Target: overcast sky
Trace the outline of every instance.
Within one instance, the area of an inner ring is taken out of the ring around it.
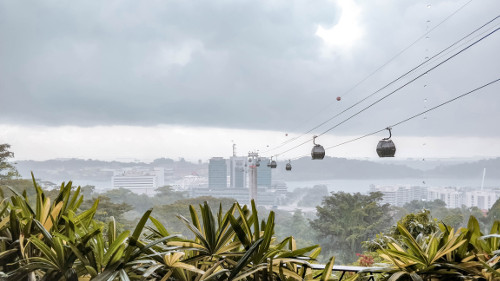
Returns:
[[[362,99],[499,15],[500,0],[448,1],[355,0],[322,1],[292,0],[232,1],[59,1],[51,0],[29,1],[0,0],[0,143],[10,143],[17,159],[48,159],[60,157],[149,160],[161,157],[185,157],[192,160],[231,155],[231,142],[237,143],[238,155],[252,150],[264,151],[290,138],[300,135]],[[494,80],[500,78],[500,32],[496,32],[387,98],[317,139],[326,147],[385,127]],[[393,133],[400,157],[500,157],[500,81],[448,105],[394,128]],[[320,134],[491,32],[500,26],[500,18],[396,83],[290,145],[304,141],[314,133]],[[382,134],[331,150],[331,155],[346,157],[374,157],[376,141],[387,134]],[[311,147],[307,144],[280,157],[287,158],[307,154]],[[269,153],[281,153],[285,147]]]

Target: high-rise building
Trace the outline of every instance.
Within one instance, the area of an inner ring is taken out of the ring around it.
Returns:
[[[271,187],[272,179],[272,172],[271,167],[267,166],[270,161],[270,159],[264,157],[260,159],[260,165],[257,169],[257,186],[260,187],[266,187],[270,188]]]
[[[222,189],[227,188],[227,167],[226,160],[221,157],[214,157],[209,160],[208,170],[209,176],[208,187],[211,189]]]
[[[486,210],[491,208],[498,198],[496,192],[493,190],[472,190],[474,191],[469,191],[465,192],[464,204],[468,207],[478,207],[479,209]]]
[[[372,192],[376,191],[383,193],[382,203],[384,204],[387,203],[396,206],[401,206],[414,200],[418,200],[418,201],[427,199],[427,187],[411,186],[412,187],[406,186],[372,186],[370,190]]]
[[[245,157],[232,156],[229,160],[230,164],[230,187],[233,188],[245,188],[246,186],[246,168],[247,158]]]
[[[164,186],[164,168],[154,168],[153,170],[147,169],[129,169],[118,171],[114,171],[114,175],[112,177],[112,187],[116,189],[121,188],[125,188],[130,190],[135,193],[142,194],[150,195],[151,196],[155,194],[155,190],[159,187]]]

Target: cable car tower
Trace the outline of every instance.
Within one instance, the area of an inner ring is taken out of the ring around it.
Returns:
[[[253,200],[257,203],[257,169],[260,165],[260,158],[257,152],[249,152],[248,155],[248,159],[249,163],[248,167],[249,173],[249,191],[250,203],[252,199]]]

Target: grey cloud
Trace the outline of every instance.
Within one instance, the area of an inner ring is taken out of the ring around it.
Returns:
[[[87,126],[106,124],[126,124],[139,125],[172,124],[300,131],[305,120],[312,118],[311,125],[316,124],[356,101],[423,60],[425,55],[434,53],[464,35],[493,15],[489,10],[498,10],[473,3],[432,35],[431,39],[417,45],[338,103],[334,99],[379,66],[425,31],[426,19],[438,21],[458,7],[455,2],[441,1],[433,5],[444,14],[433,15],[423,11],[422,6],[395,1],[392,6],[382,7],[372,1],[362,1],[365,36],[348,54],[337,53],[329,59],[321,56],[322,41],[314,34],[319,23],[327,29],[338,21],[341,10],[331,1],[122,1],[110,2],[76,1],[69,3],[53,1],[0,1],[0,34],[6,44],[0,44],[0,100],[5,106],[0,115],[0,122],[61,125],[72,124]],[[363,133],[380,128],[495,78],[500,73],[498,63],[493,59],[499,46],[498,34],[404,90],[334,131],[341,133]],[[490,129],[499,117],[492,105],[499,104],[500,98],[491,93],[500,89],[497,84],[483,93],[428,116],[428,122],[415,122],[400,129],[401,134],[428,133],[438,135],[476,134],[499,136],[500,132]],[[329,109],[320,113],[316,111],[331,103]],[[490,0],[489,5],[499,7],[500,3]],[[423,82],[429,85],[423,91]],[[422,102],[427,97],[428,105]]]

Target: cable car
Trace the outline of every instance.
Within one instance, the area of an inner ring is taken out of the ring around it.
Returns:
[[[389,128],[385,128],[389,131],[389,137],[384,139],[380,140],[377,146],[376,151],[379,157],[394,157],[396,150],[396,148],[394,142],[390,139],[392,136],[391,129],[393,128],[387,127]]]
[[[287,163],[285,168],[287,172],[288,171],[291,171],[292,167],[289,159],[289,163]]]
[[[267,166],[271,168],[276,168],[277,166],[277,165],[276,161],[272,160],[272,156]]]
[[[311,155],[313,160],[322,160],[325,156],[325,151],[323,147],[323,146],[320,145],[315,143],[315,140],[317,136],[313,136],[313,141],[314,147],[312,148]]]

